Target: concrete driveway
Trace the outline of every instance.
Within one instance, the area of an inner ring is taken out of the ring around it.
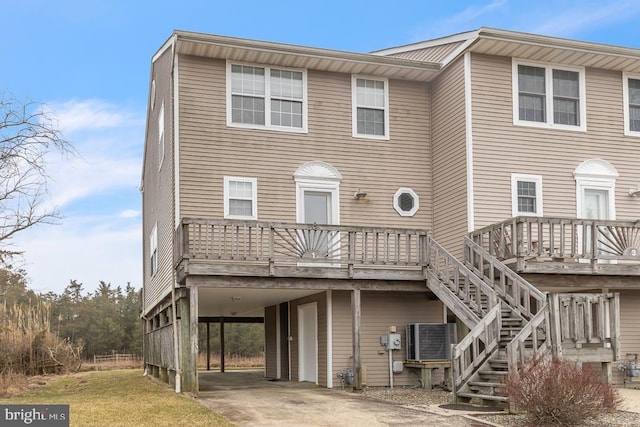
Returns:
[[[476,421],[454,412],[439,411],[435,413],[426,409],[405,407],[398,404],[367,398],[354,393],[323,388],[307,383],[265,380],[262,370],[223,373],[213,372],[200,372],[200,402],[240,426],[400,426],[477,427],[489,425]]]

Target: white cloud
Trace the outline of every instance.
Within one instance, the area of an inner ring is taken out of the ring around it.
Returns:
[[[105,218],[100,222],[86,218],[66,218],[64,224],[57,226],[40,227],[28,231],[18,237],[21,249],[26,250],[23,268],[27,271],[31,288],[38,292],[52,291],[60,294],[72,278],[84,284],[85,291],[95,290],[100,280],[122,286],[129,282],[137,288],[141,287],[142,274],[141,259],[141,229],[139,225],[127,223],[123,224],[118,223],[117,218]]]
[[[119,216],[123,218],[135,218],[141,216],[141,211],[137,210],[129,209],[123,210],[125,211],[120,212]]]
[[[70,101],[60,104],[51,104],[59,121],[61,131],[77,150],[77,156],[49,156],[47,169],[51,178],[50,189],[52,204],[59,208],[87,196],[103,193],[118,189],[138,189],[141,171],[142,148],[144,133],[144,122],[142,113],[123,107],[96,100],[87,101]]]
[[[133,118],[131,115],[124,112],[117,106],[100,100],[89,100],[79,101],[73,100],[58,104],[51,105],[50,107],[54,112],[59,122],[61,128],[66,134],[84,130],[114,128],[124,125]]]
[[[77,150],[78,156],[51,155],[47,159],[47,171],[51,178],[48,188],[51,207],[56,207],[62,216],[59,225],[40,225],[16,235],[13,248],[25,251],[24,264],[34,290],[44,292],[51,290],[60,293],[72,278],[82,282],[88,291],[95,289],[100,279],[118,286],[130,282],[137,287],[141,287],[141,234],[139,189],[144,138],[144,110],[137,111],[127,106],[116,105],[97,100],[89,100],[50,104],[58,119],[61,131]]]

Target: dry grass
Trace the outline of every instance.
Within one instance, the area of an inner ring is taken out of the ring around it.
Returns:
[[[264,355],[248,357],[227,354],[225,357],[225,368],[234,369],[259,368],[264,367]],[[220,354],[211,354],[210,363],[211,368],[220,368]],[[198,369],[206,369],[206,354],[200,352],[198,359]]]
[[[232,426],[228,420],[212,412],[187,395],[177,394],[169,388],[143,375],[141,370],[119,370],[115,371],[85,372],[63,376],[34,377],[29,391],[17,397],[0,399],[1,404],[70,404],[70,425],[75,426],[134,426],[138,427],[173,426]]]
[[[115,361],[99,362],[101,361],[95,362],[92,360],[84,361],[81,368],[82,371],[104,371],[111,370],[134,369],[144,369],[144,362],[142,356],[136,356],[128,359]]]

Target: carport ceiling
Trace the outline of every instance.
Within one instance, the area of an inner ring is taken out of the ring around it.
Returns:
[[[255,289],[239,288],[216,288],[198,287],[198,317],[217,317],[221,316],[226,317],[264,317],[264,307],[271,306],[319,292],[318,290]]]

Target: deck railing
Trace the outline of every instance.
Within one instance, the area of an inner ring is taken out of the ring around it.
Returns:
[[[472,240],[500,260],[517,259],[519,271],[521,271],[527,258],[531,257],[590,263],[594,265],[601,263],[609,263],[613,260],[625,261],[625,263],[640,264],[640,221],[621,221],[542,217],[517,217],[479,229],[471,233]]]
[[[176,230],[175,239],[174,266],[185,260],[206,260],[292,266],[301,266],[352,267],[356,266],[381,267],[403,266],[408,267],[423,267],[427,265],[427,238],[428,234],[425,230],[306,224],[296,224],[185,218]]]
[[[620,350],[620,338],[619,293],[605,293],[603,294],[550,294],[550,310],[553,339],[556,355],[561,356],[573,350],[585,348],[607,349],[612,352],[612,360],[619,360]]]

